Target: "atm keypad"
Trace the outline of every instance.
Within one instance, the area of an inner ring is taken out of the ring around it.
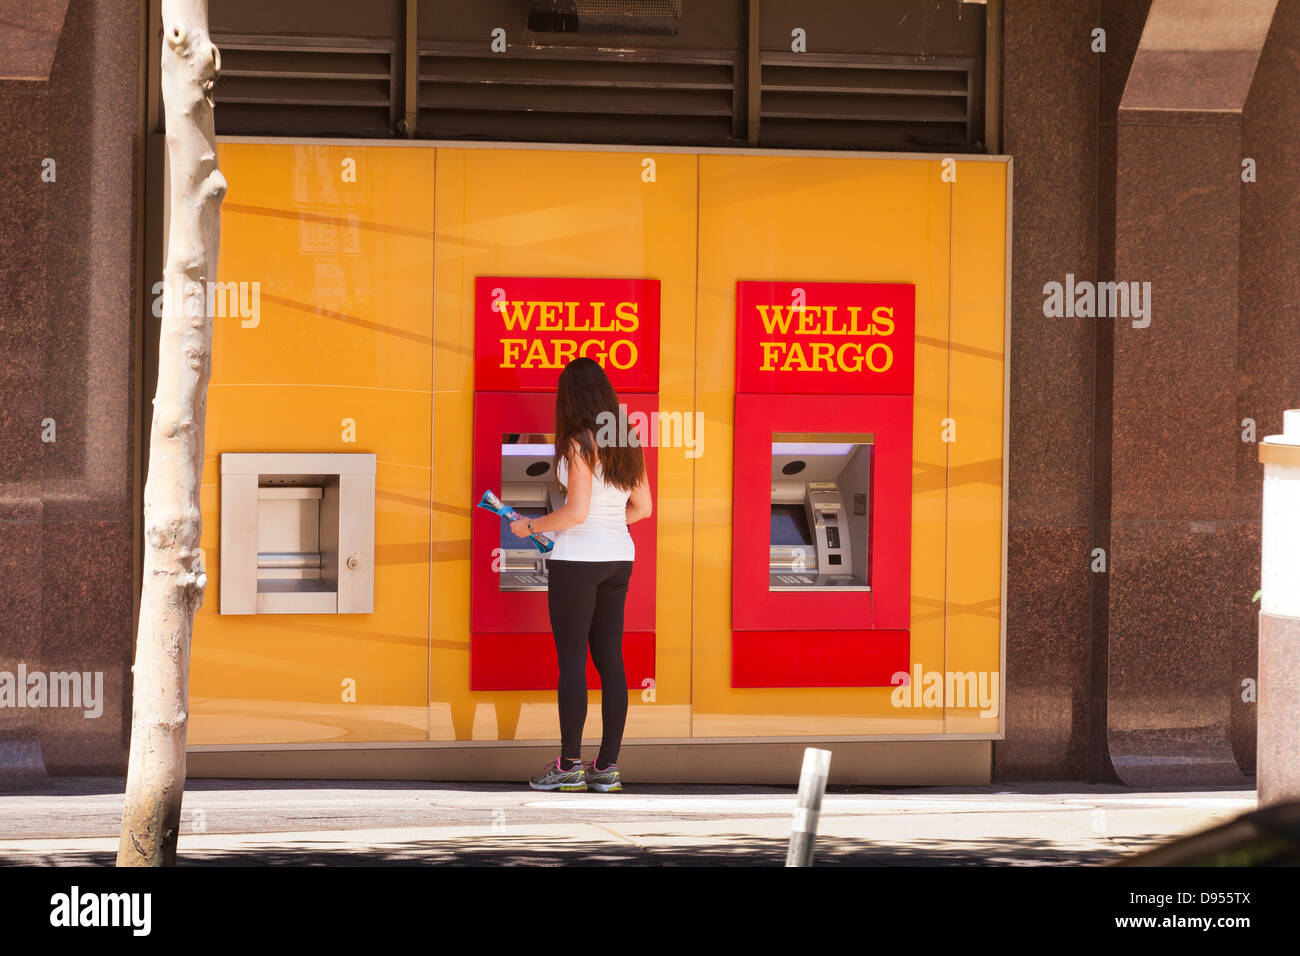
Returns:
[[[815,583],[814,577],[806,575],[786,574],[777,574],[772,576],[780,583],[784,585],[811,585]]]
[[[545,573],[505,572],[500,575],[500,582],[499,587],[502,592],[540,591],[547,591],[547,578]]]

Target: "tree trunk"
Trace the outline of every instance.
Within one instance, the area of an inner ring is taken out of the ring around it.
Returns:
[[[207,387],[210,375],[212,323],[208,283],[216,278],[219,232],[219,207],[227,186],[217,167],[211,91],[220,67],[220,55],[208,36],[207,0],[163,0],[161,70],[167,151],[170,168],[170,217],[165,269],[158,374],[144,502],[145,555],[134,673],[132,734],[118,866],[159,866],[174,865],[184,788],[189,659],[194,616],[202,601],[206,582],[199,551],[201,531],[200,499]]]

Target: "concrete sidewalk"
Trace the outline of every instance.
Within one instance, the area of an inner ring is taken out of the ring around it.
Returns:
[[[795,788],[674,785],[630,786],[625,794],[543,793],[512,785],[399,782],[192,780],[186,789],[178,863],[185,865],[641,864],[783,865],[791,827]],[[1140,793],[1119,786],[1051,783],[967,788],[893,789],[841,786],[826,794],[815,856],[817,865],[1097,865],[1227,821],[1257,806],[1252,788]],[[116,854],[124,781],[120,778],[64,778],[38,791],[0,793],[0,865],[111,865]]]

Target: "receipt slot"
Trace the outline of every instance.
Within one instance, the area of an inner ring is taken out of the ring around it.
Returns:
[[[221,454],[220,614],[373,613],[374,575],[375,454]]]
[[[737,284],[737,327],[732,564],[732,687],[888,686],[892,675],[909,667],[914,315],[914,288],[908,284],[743,282]]]

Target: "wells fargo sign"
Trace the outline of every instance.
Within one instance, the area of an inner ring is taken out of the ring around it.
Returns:
[[[591,279],[515,277],[477,277],[475,295],[476,391],[543,391],[555,389],[560,371],[576,357],[590,357],[603,367],[617,391],[654,392],[658,390],[660,294],[658,279]]]
[[[914,372],[915,286],[904,284],[794,282],[737,282],[737,393],[840,394],[912,394]]]

